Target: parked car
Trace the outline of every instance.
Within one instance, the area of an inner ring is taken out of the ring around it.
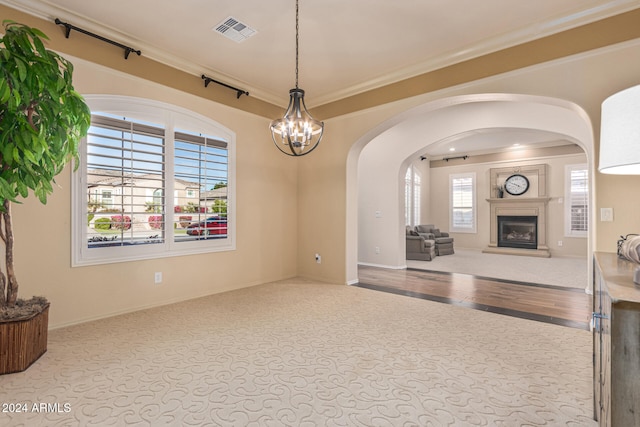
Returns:
[[[222,218],[217,216],[207,218],[203,221],[191,224],[187,228],[187,234],[192,236],[225,235],[227,234],[227,222],[226,218]]]

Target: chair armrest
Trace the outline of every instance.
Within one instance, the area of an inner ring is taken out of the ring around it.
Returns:
[[[423,252],[424,246],[424,240],[422,237],[418,236],[407,236],[406,243],[406,250],[409,252]]]
[[[426,240],[433,240],[435,239],[435,235],[432,233],[419,233],[419,236],[425,239]]]
[[[442,238],[443,237],[450,237],[448,232],[440,232]]]

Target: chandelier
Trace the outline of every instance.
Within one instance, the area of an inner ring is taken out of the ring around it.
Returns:
[[[270,128],[273,140],[277,148],[285,154],[292,156],[300,156],[308,154],[318,146],[323,134],[324,123],[313,118],[309,113],[306,108],[304,100],[304,91],[298,87],[298,80],[299,32],[299,13],[298,0],[296,0],[296,51],[295,74],[295,88],[289,91],[290,96],[289,105],[283,118],[273,120],[270,124]]]

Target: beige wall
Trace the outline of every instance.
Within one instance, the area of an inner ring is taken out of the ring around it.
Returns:
[[[0,5],[2,17],[37,26],[50,35],[53,49],[129,74],[120,74],[77,60],[76,85],[82,93],[113,93],[150,98],[178,105],[212,118],[237,133],[238,229],[237,251],[230,252],[80,268],[70,268],[70,173],[68,169],[57,179],[60,186],[45,207],[31,199],[16,207],[16,258],[22,297],[41,293],[52,300],[51,325],[56,326],[297,275],[343,284],[357,277],[357,193],[357,167],[360,151],[370,140],[403,119],[403,114],[413,108],[447,96],[478,93],[507,93],[540,95],[566,100],[582,107],[592,122],[595,141],[593,165],[597,165],[600,104],[608,95],[640,83],[639,10],[555,36],[426,74],[313,110],[315,117],[325,120],[326,132],[320,147],[309,158],[292,159],[282,155],[274,148],[266,130],[269,120],[280,115],[283,109],[248,96],[237,100],[233,91],[211,86],[204,90],[201,79],[140,56],[124,61],[121,51],[82,36],[65,39],[62,30],[50,21],[41,20]],[[614,222],[595,222],[594,249],[614,252],[617,235],[640,231],[640,177],[612,177],[595,173],[595,207],[613,207]],[[153,285],[153,272],[164,272],[164,284]],[[322,254],[322,264],[315,263],[314,253]],[[56,226],[40,226],[46,218]]]
[[[32,198],[14,207],[16,242],[16,268],[21,287],[20,296],[44,295],[51,301],[50,326],[55,327],[119,313],[296,276],[297,217],[295,213],[297,206],[296,161],[280,154],[275,148],[267,132],[268,119],[237,110],[157,84],[74,59],[75,68],[74,85],[82,94],[118,94],[152,99],[180,106],[211,118],[236,133],[237,151],[237,247],[235,251],[83,267],[71,268],[70,171],[66,170],[56,179],[59,185],[45,207]],[[157,286],[152,278],[157,271],[163,272],[163,283]]]
[[[433,93],[409,98],[392,104],[364,111],[356,117],[351,118],[350,125],[354,127],[367,120],[371,129],[376,129],[388,122],[393,123],[401,120],[403,114],[421,103],[451,95],[482,93],[521,93],[542,95],[570,101],[581,107],[593,126],[592,130],[594,145],[589,163],[592,169],[594,201],[593,212],[592,250],[615,252],[617,239],[620,234],[640,233],[640,218],[637,214],[640,197],[640,176],[617,177],[598,174],[597,168],[599,141],[600,104],[608,96],[620,90],[640,83],[640,41],[631,42],[553,62],[474,82]],[[614,222],[602,222],[595,213],[602,207],[612,207],[614,211]],[[388,120],[377,121],[373,119],[374,114],[385,111]],[[363,237],[346,229],[347,239],[359,240]],[[347,265],[348,281],[354,280],[354,270]],[[419,134],[405,135],[404,141],[423,136]],[[359,150],[364,143],[360,140],[355,142]],[[364,139],[375,140],[376,134]],[[351,191],[347,181],[347,195]],[[395,114],[388,110],[395,108]]]
[[[433,223],[443,230],[449,230],[449,175],[460,173],[475,173],[477,181],[476,185],[477,217],[477,233],[450,233],[455,239],[455,246],[460,248],[483,249],[489,245],[489,231],[490,217],[489,204],[486,199],[494,196],[490,186],[490,168],[513,167],[538,164],[546,164],[548,177],[547,184],[547,193],[550,198],[547,208],[547,240],[552,256],[586,257],[588,252],[588,242],[586,237],[566,237],[564,229],[564,210],[565,186],[565,165],[587,163],[585,154],[550,157],[545,157],[516,162],[482,163],[444,167],[431,168],[431,197],[427,202],[430,206],[431,215],[426,223]],[[532,181],[531,194],[537,194],[536,183]],[[558,247],[558,241],[562,241],[563,245]]]

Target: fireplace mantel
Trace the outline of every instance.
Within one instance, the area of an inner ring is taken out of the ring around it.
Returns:
[[[547,243],[546,219],[547,213],[547,207],[550,197],[507,197],[505,198],[492,198],[486,199],[490,206],[490,241],[488,247],[482,251],[486,253],[493,253],[519,255],[541,257],[550,257],[550,252]],[[536,216],[538,219],[538,224],[537,249],[527,249],[498,247],[498,235],[497,220],[498,216]]]
[[[523,198],[509,197],[504,198],[489,198],[485,200],[491,203],[506,204],[510,204],[514,203],[518,205],[536,203],[547,203],[551,199],[548,197],[529,197]]]

